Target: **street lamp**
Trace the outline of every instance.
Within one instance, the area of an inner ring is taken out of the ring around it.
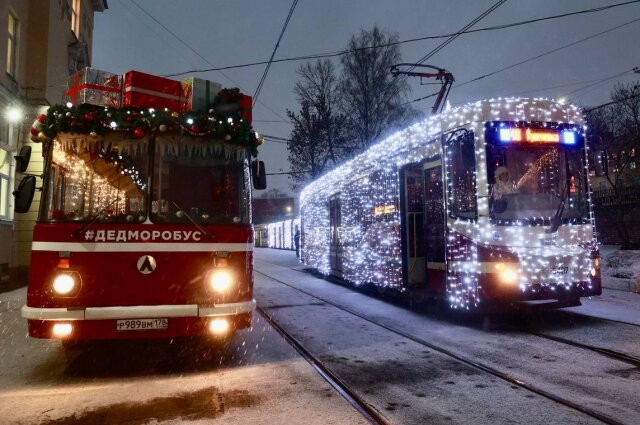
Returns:
[[[16,106],[11,106],[6,109],[5,115],[9,123],[14,124],[20,122],[23,118],[23,111],[20,107]]]

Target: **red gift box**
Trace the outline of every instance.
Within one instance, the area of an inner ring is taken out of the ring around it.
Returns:
[[[247,95],[241,94],[240,102],[240,106],[242,110],[242,116],[244,120],[251,124],[252,122],[252,97]]]
[[[122,103],[123,107],[132,107],[162,109],[167,108],[173,111],[181,111],[184,98],[181,83],[178,81],[165,78],[136,71],[129,71],[124,74],[124,86]]]
[[[65,93],[65,102],[70,102],[75,105],[86,103],[101,106],[106,106],[119,108],[121,104],[122,80],[120,75],[107,72],[95,69],[89,67],[85,67],[76,72],[69,80],[69,88]]]

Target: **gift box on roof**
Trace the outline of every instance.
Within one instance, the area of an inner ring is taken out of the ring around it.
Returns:
[[[247,122],[251,124],[252,122],[252,98],[253,97],[242,94],[241,93],[240,104],[243,119],[247,121]]]
[[[221,84],[200,78],[192,77],[181,81],[184,99],[183,111],[206,111],[209,107],[213,105],[216,94],[222,89]]]
[[[132,107],[162,109],[167,108],[170,110],[178,112],[182,110],[184,98],[181,83],[178,81],[165,78],[136,71],[129,71],[124,74],[122,105],[124,107]]]
[[[118,108],[121,106],[122,84],[122,77],[119,75],[87,67],[81,69],[69,78],[68,89],[65,93],[65,103],[70,102],[75,105],[83,104],[85,103],[100,106],[105,106]]]

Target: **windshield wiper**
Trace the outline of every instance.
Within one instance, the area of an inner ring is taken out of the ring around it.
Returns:
[[[213,239],[213,235],[205,228],[199,223],[197,222],[184,210],[175,202],[173,202],[174,206],[180,211],[200,230],[204,233],[211,239]]]
[[[551,226],[544,233],[555,233],[558,229],[562,222],[562,216],[568,196],[569,192],[568,187],[569,189],[569,184],[565,183],[565,186],[562,194],[560,198],[560,202],[551,222]]]
[[[94,214],[90,221],[84,225],[82,227],[71,233],[71,237],[75,237],[79,236],[82,232],[88,228],[100,217],[103,212],[119,200],[118,199],[117,197],[107,205],[101,210],[98,213]]]

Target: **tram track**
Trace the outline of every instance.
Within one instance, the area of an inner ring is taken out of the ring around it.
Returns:
[[[354,391],[327,367],[324,364],[321,360],[310,352],[294,337],[288,332],[263,308],[256,306],[258,312],[285,340],[290,345],[322,376],[331,386],[371,423],[375,425],[388,425],[389,423],[386,419],[365,401]]]
[[[609,358],[630,364],[631,365],[640,368],[640,358],[605,348],[595,346],[588,344],[584,344],[579,342],[564,338],[533,331],[527,331],[528,334],[545,339],[568,345],[574,347],[583,349],[595,352]]]
[[[509,374],[490,366],[454,352],[444,347],[435,344],[370,318],[358,312],[325,298],[296,287],[273,276],[258,270],[253,271],[281,284],[327,304],[372,324],[425,347],[452,358],[460,362],[496,377],[512,385],[515,385],[566,407],[582,413],[607,424],[616,425],[621,425],[624,423],[605,414],[576,403],[563,397],[545,390],[535,385],[526,382]]]

